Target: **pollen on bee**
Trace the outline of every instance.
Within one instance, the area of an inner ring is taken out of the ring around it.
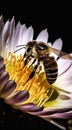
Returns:
[[[28,65],[24,65],[24,60],[22,56],[23,55],[17,56],[16,56],[10,52],[8,55],[8,56],[4,61],[6,69],[6,71],[7,71],[9,75],[9,79],[12,80],[14,80],[15,81],[17,86],[15,90],[15,91],[20,90],[26,90],[28,91],[30,96],[29,97],[25,102],[22,102],[22,104],[26,103],[31,102],[35,103],[37,105],[42,106],[51,96],[53,92],[53,88],[52,90],[51,86],[46,79],[45,73],[43,71],[41,72],[42,67],[40,66],[38,70],[33,77],[34,78],[29,79],[29,76],[33,69],[33,66],[28,67],[30,66],[27,64]]]

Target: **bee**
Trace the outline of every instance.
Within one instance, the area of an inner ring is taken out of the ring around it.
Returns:
[[[53,84],[56,80],[58,76],[58,66],[57,61],[59,58],[68,59],[72,60],[72,56],[71,56],[66,53],[51,47],[51,46],[48,45],[48,43],[40,42],[34,40],[29,42],[28,41],[27,45],[19,45],[16,47],[22,47],[20,48],[19,49],[14,52],[16,52],[20,50],[25,48],[25,52],[23,56],[24,61],[24,65],[27,65],[30,61],[31,58],[35,58],[34,59],[31,64],[32,66],[33,64],[33,69],[29,76],[29,77],[25,84],[27,83],[27,81],[31,79],[35,75],[36,71],[40,64],[40,62],[42,62],[44,69],[47,81],[51,84]],[[56,88],[55,86],[51,85],[53,91],[51,91],[51,96],[50,94],[49,100],[55,100],[59,95],[62,100],[67,100],[71,98],[68,95],[64,94],[64,93],[65,93],[69,94],[71,93],[67,91],[60,88]],[[62,129],[63,129],[65,128],[56,122],[50,119],[48,119],[46,120],[53,124],[61,128]],[[56,60],[55,58],[56,57],[52,56],[51,55],[52,52],[56,54],[58,56]],[[59,91],[63,92],[63,93],[63,94],[60,94]]]
[[[25,65],[29,63],[30,58],[34,58],[34,62],[33,60],[32,65],[36,62],[37,62],[34,66],[34,67],[29,77],[29,79],[33,78],[34,75],[36,71],[40,64],[41,61],[43,64],[46,77],[47,81],[51,84],[53,84],[56,80],[58,76],[58,68],[57,61],[59,57],[60,57],[64,59],[68,59],[72,60],[72,57],[64,52],[61,51],[51,47],[46,43],[42,42],[38,42],[34,40],[29,42],[28,42],[26,46],[26,50],[23,57],[25,60],[24,60],[25,62],[24,63]],[[51,52],[54,52],[58,57],[56,60],[53,56],[50,56]]]

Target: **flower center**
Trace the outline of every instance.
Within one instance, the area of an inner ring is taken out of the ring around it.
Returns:
[[[15,90],[15,91],[20,90],[26,90],[28,91],[30,96],[29,97],[27,101],[23,102],[23,104],[26,103],[32,102],[39,106],[42,106],[45,102],[49,100],[54,91],[54,90],[51,86],[46,79],[45,73],[43,72],[40,73],[40,67],[38,70],[33,77],[34,78],[29,79],[29,76],[33,70],[33,66],[31,64],[30,68],[28,64],[26,65],[24,65],[24,60],[22,56],[22,55],[16,57],[15,55],[10,52],[4,62],[5,62],[6,70],[9,74],[9,79],[14,80],[16,82],[17,86]]]

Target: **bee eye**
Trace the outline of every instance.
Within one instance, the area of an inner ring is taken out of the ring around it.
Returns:
[[[27,49],[27,52],[30,52],[33,47],[33,43],[31,42],[30,42]]]
[[[29,52],[32,48],[32,46],[30,46],[27,48],[27,52]]]
[[[46,50],[48,47],[46,45],[42,44],[38,44],[37,47],[38,50]]]

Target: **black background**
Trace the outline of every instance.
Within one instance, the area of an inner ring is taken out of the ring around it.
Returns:
[[[25,23],[27,26],[28,27],[32,25],[34,29],[34,36],[36,37],[40,31],[47,28],[49,33],[49,41],[52,42],[58,38],[61,37],[63,41],[64,44],[63,47],[65,51],[70,52],[72,51],[71,42],[72,44],[72,38],[71,34],[72,30],[72,20],[71,18],[72,14],[71,3],[65,1],[64,3],[57,1],[50,1],[48,0],[47,2],[45,1],[32,1],[34,2],[25,1],[23,2],[17,1],[15,5],[15,2],[11,2],[11,1],[7,3],[3,3],[3,5],[1,2],[0,9],[0,14],[3,14],[4,18],[4,21],[8,20],[6,19],[10,19],[14,16],[15,16],[16,24],[20,19],[20,21],[23,25]]]
[[[27,1],[23,1],[23,4],[21,1],[17,1],[16,3],[12,1],[11,3],[11,0],[9,4],[9,2],[7,3],[0,4],[0,14],[2,14],[4,18],[5,23],[7,19],[10,19],[10,21],[12,17],[15,16],[16,24],[20,19],[21,24],[23,24],[25,23],[27,27],[32,26],[34,29],[34,38],[36,38],[40,31],[47,28],[49,33],[49,42],[54,42],[56,39],[61,37],[63,41],[63,51],[70,53],[72,50],[72,22],[71,18],[72,14],[71,11],[72,13],[71,7],[71,3],[67,3],[65,0],[65,3],[64,3],[57,1],[56,3],[49,1],[35,1],[31,2]],[[56,127],[45,121],[34,116],[23,113],[17,110],[12,109],[9,105],[6,105],[1,99],[0,101],[0,125],[1,129],[6,128],[13,129],[17,129],[19,128],[24,130],[25,129],[29,130],[29,129],[33,130],[37,130],[37,129],[41,130],[45,130],[52,129],[58,130],[60,129]],[[67,121],[65,120],[59,120],[59,122],[60,122],[66,126],[68,130]]]

